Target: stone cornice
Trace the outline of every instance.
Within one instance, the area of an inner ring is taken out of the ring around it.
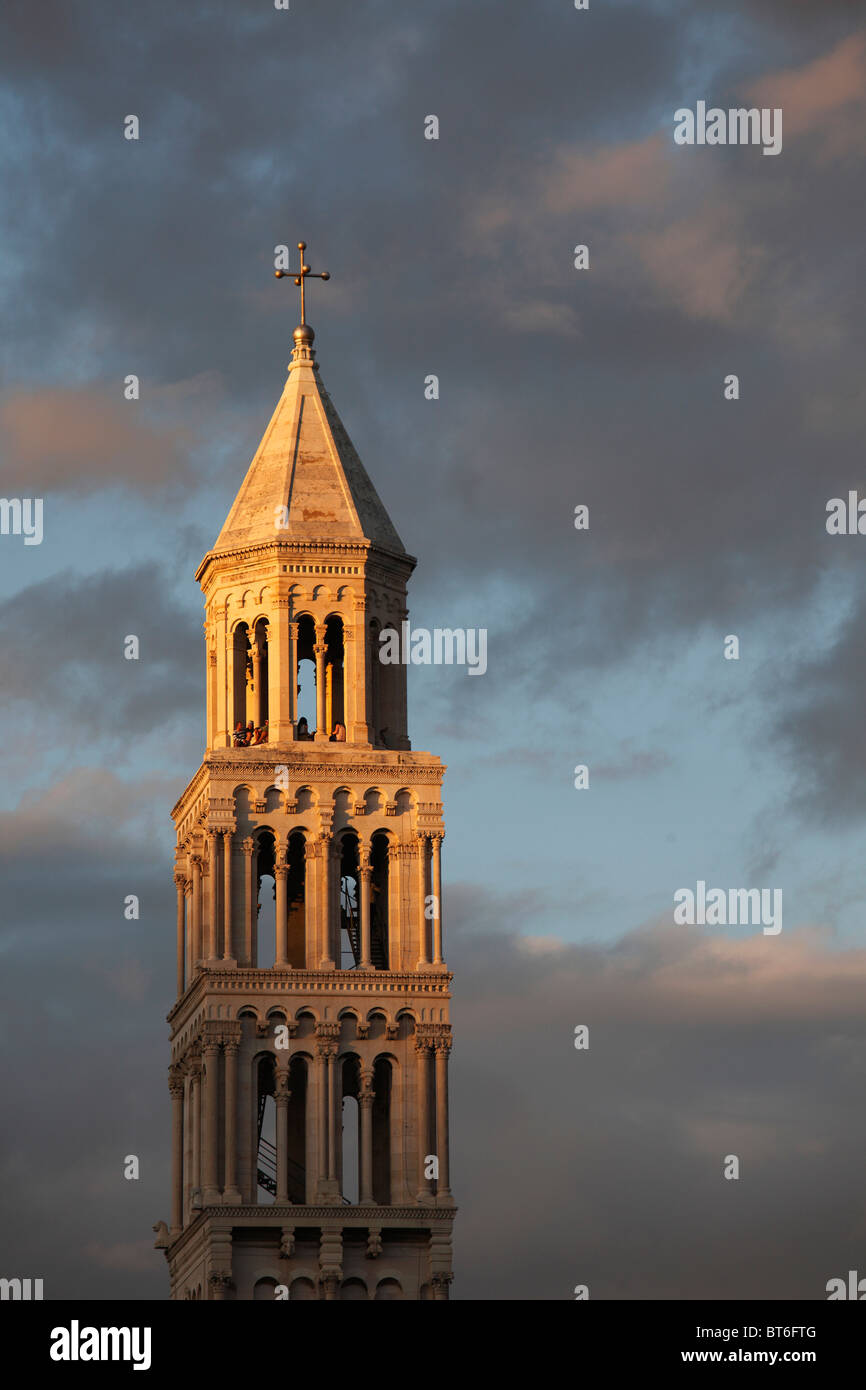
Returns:
[[[227,970],[199,972],[166,1016],[170,1024],[180,1013],[184,1005],[191,1006],[207,994],[272,995],[290,996],[305,995],[309,997],[340,994],[348,1001],[354,997],[382,994],[406,996],[407,1001],[416,997],[434,995],[444,1000],[450,999],[450,984],[454,976],[447,970],[405,972],[346,970],[320,971],[238,967]]]
[[[378,542],[323,540],[296,540],[282,539],[222,550],[209,550],[195,572],[195,578],[202,585],[207,570],[212,567],[238,566],[243,568],[270,559],[277,561],[294,559],[302,560],[308,557],[338,557],[344,561],[352,560],[364,564],[367,560],[382,559],[387,566],[398,566],[405,570],[407,578],[416,567],[417,558],[405,552],[394,551]],[[286,579],[297,578],[286,573]],[[282,570],[275,576],[282,579]]]
[[[352,747],[348,758],[345,751],[347,744],[335,745],[334,759],[323,759],[319,748],[314,745],[308,753],[298,752],[300,745],[291,743],[256,747],[256,758],[242,756],[246,750],[220,749],[210,751],[172,808],[172,818],[182,814],[188,801],[198,796],[209,779],[242,780],[251,777],[270,777],[278,765],[288,767],[290,781],[293,774],[306,780],[333,783],[349,780],[366,781],[376,773],[379,780],[391,780],[409,784],[429,782],[442,783],[447,766],[435,755],[421,751],[407,751]]]
[[[355,1228],[404,1228],[448,1230],[458,1210],[454,1202],[437,1206],[425,1204],[396,1206],[333,1204],[296,1205],[292,1204],[244,1205],[217,1205],[204,1207],[168,1247],[170,1259],[176,1257],[195,1236],[205,1221],[217,1221],[228,1229],[237,1225],[279,1228],[286,1225],[300,1226],[329,1224]]]

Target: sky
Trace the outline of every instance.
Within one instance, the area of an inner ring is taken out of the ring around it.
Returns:
[[[193,573],[218,533],[282,388],[297,314],[295,286],[273,278],[274,247],[306,239],[312,268],[331,272],[307,297],[323,380],[417,568],[409,589],[413,625],[487,629],[489,668],[409,667],[410,738],[445,760],[445,951],[453,972],[452,1179],[457,1201],[454,1298],[568,1299],[579,1282],[596,1298],[813,1298],[864,1257],[863,1078],[866,610],[863,537],[827,535],[827,500],[866,490],[863,462],[866,14],[846,0],[593,1],[585,13],[563,1],[400,4],[151,3],[6,0],[0,53],[0,494],[44,499],[43,544],[0,535],[0,701],[7,730],[0,783],[3,1267],[46,1280],[46,1297],[163,1299],[168,1279],[149,1227],[168,1213],[167,1011],[173,1001],[174,897],[170,809],[203,756],[203,605]],[[696,883],[783,891],[783,932],[674,924],[673,894]],[[697,104],[782,108],[783,150],[675,145],[674,112]],[[141,1181],[123,1181],[123,1155],[141,1155]],[[141,920],[123,919],[126,894],[141,896]],[[125,635],[140,636],[141,660],[123,660]],[[740,1155],[741,1179],[723,1180],[726,1154]],[[140,377],[140,400],[123,398],[127,375]],[[572,1046],[580,1023],[591,1028],[587,1052]],[[123,138],[127,115],[139,116],[140,139]],[[589,269],[575,270],[575,246],[589,247]]]

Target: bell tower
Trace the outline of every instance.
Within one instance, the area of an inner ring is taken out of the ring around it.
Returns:
[[[379,634],[406,619],[406,584],[414,567],[322,384],[308,323],[297,327],[285,388],[216,542],[197,570],[205,601],[206,739],[205,758],[176,805],[177,999],[170,1013],[173,1129],[171,1221],[159,1228],[170,1271],[172,1299],[447,1299],[452,1273],[451,1234],[455,1208],[449,1185],[448,1083],[450,976],[443,955],[441,869],[443,764],[436,755],[412,750],[407,727],[406,666],[381,663]],[[309,272],[301,242],[300,287]]]

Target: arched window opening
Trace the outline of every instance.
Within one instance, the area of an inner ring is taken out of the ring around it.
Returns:
[[[276,960],[276,910],[275,903],[276,889],[274,869],[275,865],[275,847],[273,833],[266,831],[259,836],[256,860],[256,887],[257,891],[255,961],[258,968],[271,968]]]
[[[265,1300],[270,1301],[274,1301],[277,1285],[277,1281],[272,1278],[262,1278],[257,1281],[254,1287],[253,1296],[253,1301]]]
[[[371,957],[374,969],[389,970],[388,907],[388,872],[388,836],[380,831],[373,835],[371,843],[370,921],[371,933]]]
[[[274,1099],[275,1085],[275,1060],[273,1056],[260,1058],[257,1071],[257,1203],[262,1204],[274,1204],[277,1188],[276,1155],[276,1111]]]
[[[373,1086],[375,1097],[372,1109],[372,1135],[373,1163],[372,1184],[374,1201],[387,1206],[390,1201],[391,1179],[391,1097],[392,1069],[390,1061],[385,1058],[378,1058],[374,1065]]]
[[[288,1138],[287,1162],[288,1194],[290,1202],[302,1204],[306,1201],[306,1120],[307,1098],[307,1063],[304,1057],[294,1056],[290,1062],[289,1073]]]
[[[401,1285],[396,1279],[384,1279],[378,1283],[375,1295],[375,1300],[402,1300],[404,1296]]]
[[[256,730],[265,730],[268,721],[269,667],[268,632],[267,621],[263,618],[256,622],[251,654],[253,673],[252,687],[253,701],[253,710],[252,717]]]
[[[296,831],[289,836],[288,846],[287,901],[288,913],[287,954],[290,965],[295,968],[306,968],[306,908],[305,897],[306,875],[305,842],[303,834]]]
[[[360,1134],[358,1097],[360,1077],[359,1073],[360,1063],[356,1055],[345,1059],[342,1066],[342,1178],[341,1190],[344,1200],[352,1204],[358,1204],[360,1192]]]
[[[340,1292],[340,1301],[360,1300],[368,1301],[368,1296],[366,1286],[362,1280],[355,1278],[346,1280],[342,1285]]]
[[[343,730],[343,742],[345,738],[344,655],[343,622],[339,616],[332,616],[327,619],[325,630],[325,707],[326,731],[330,737],[336,732],[338,724]]]
[[[236,730],[240,723],[241,728],[246,728],[248,721],[252,716],[252,699],[248,696],[249,688],[252,683],[252,665],[250,653],[250,643],[247,623],[242,622],[235,628],[233,637],[232,684],[232,729]]]
[[[297,705],[299,733],[302,737],[304,729],[311,737],[315,730],[317,717],[315,644],[316,640],[314,619],[307,614],[299,617],[298,624],[297,668],[298,674]]]
[[[292,1282],[289,1291],[289,1296],[290,1300],[314,1300],[318,1297],[313,1283],[309,1278],[303,1277],[299,1277]]]
[[[343,836],[341,844],[340,887],[340,904],[341,926],[340,938],[341,952],[341,969],[351,969],[357,966],[361,960],[360,901],[358,876],[359,868],[359,843],[356,835],[352,833]]]

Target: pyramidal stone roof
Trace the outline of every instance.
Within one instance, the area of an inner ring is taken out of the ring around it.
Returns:
[[[232,506],[211,554],[284,540],[306,542],[371,542],[403,555],[406,551],[323,385],[312,349],[313,331],[307,326],[295,330],[295,344],[285,388]]]

